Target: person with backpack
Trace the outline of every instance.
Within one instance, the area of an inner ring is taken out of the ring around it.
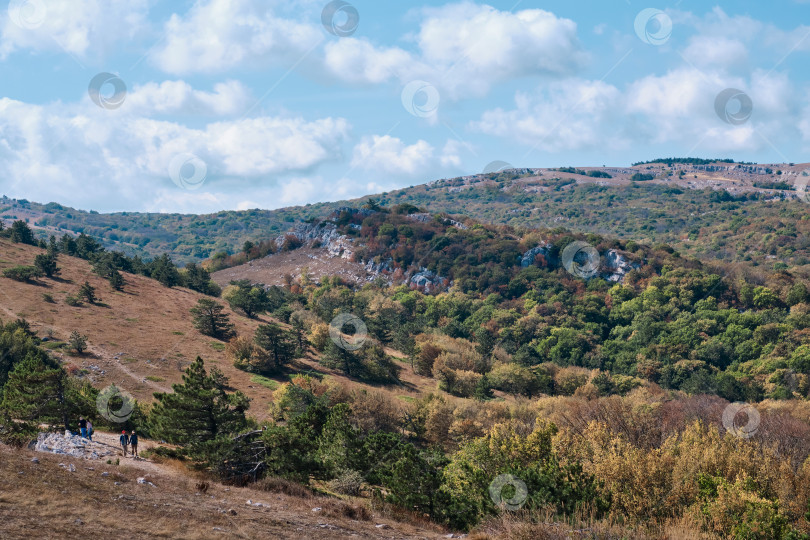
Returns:
[[[87,429],[87,436],[88,440],[92,441],[92,436],[94,432],[94,429],[90,420],[87,420],[87,425],[86,423]]]
[[[78,424],[79,424],[80,434],[82,438],[87,438],[87,420],[80,416]]]
[[[129,439],[127,435],[126,430],[123,430],[122,433],[119,438],[120,443],[122,447],[123,452],[123,456],[126,457],[127,455],[127,447],[129,443]]]
[[[129,440],[131,447],[131,453],[136,459],[138,456],[138,437],[135,430],[133,429],[129,438]]]

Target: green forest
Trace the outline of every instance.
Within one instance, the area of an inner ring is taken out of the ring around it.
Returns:
[[[153,404],[139,403],[129,423],[142,433],[180,446],[156,451],[227,482],[269,485],[290,482],[412,512],[456,530],[469,531],[507,515],[530,529],[551,517],[575,523],[621,523],[625,531],[659,532],[674,522],[729,538],[807,538],[810,531],[810,425],[810,296],[805,279],[790,269],[702,262],[663,243],[653,245],[555,229],[534,230],[454,221],[439,213],[424,221],[408,217],[423,210],[411,204],[386,205],[372,200],[361,210],[342,210],[329,216],[339,232],[357,239],[356,259],[388,264],[393,285],[383,277],[358,289],[334,276],[314,283],[307,275],[289,276],[284,287],[265,287],[243,280],[208,294],[188,315],[200,333],[226,343],[227,356],[237,368],[265,377],[287,377],[273,394],[271,423],[260,425],[246,414],[250,401],[200,357],[170,393],[157,393]],[[46,354],[23,320],[5,323],[0,334],[1,437],[8,442],[25,442],[40,422],[59,423],[80,411],[92,418],[96,390],[68,375]],[[567,245],[584,241],[603,256],[612,250],[634,264],[621,282],[579,277],[558,263]],[[133,271],[133,260],[100,248],[72,250],[69,238],[51,242],[53,257],[80,256],[107,270]],[[410,403],[396,403],[374,389],[399,385],[405,365],[435,381],[435,390]],[[731,402],[756,404],[758,423],[753,435],[718,421]],[[364,385],[363,390],[290,368],[293,359],[306,356]],[[270,316],[252,335],[236,335],[221,305],[226,302],[244,317]],[[188,284],[187,270],[145,264],[143,272],[170,287]],[[442,279],[430,290],[401,283],[415,270],[426,269]],[[2,233],[15,241],[34,242],[21,221]],[[523,254],[541,244],[546,249],[524,267]]]

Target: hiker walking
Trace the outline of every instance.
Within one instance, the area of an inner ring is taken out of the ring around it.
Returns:
[[[80,416],[78,424],[79,424],[80,434],[82,438],[87,438],[87,420]]]
[[[87,430],[87,436],[88,440],[92,441],[92,436],[94,432],[94,429],[90,420],[87,420],[86,426]]]
[[[126,457],[127,455],[127,447],[129,443],[129,439],[127,435],[126,430],[123,430],[122,433],[119,438],[120,443],[122,447],[123,452],[123,456]]]
[[[135,430],[133,429],[129,438],[129,440],[131,447],[131,453],[136,459],[138,456],[138,437]]]

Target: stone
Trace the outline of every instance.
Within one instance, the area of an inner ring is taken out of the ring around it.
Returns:
[[[39,459],[35,457],[31,459],[31,462],[36,464],[39,463]]]
[[[381,529],[391,529],[391,526],[387,524],[381,523],[383,524],[375,524],[376,528]]]
[[[67,430],[64,435],[56,433],[39,433],[34,448],[37,451],[65,455],[78,458],[91,459],[100,459],[103,457],[111,456],[115,454],[114,450],[106,445],[85,439],[74,435]]]

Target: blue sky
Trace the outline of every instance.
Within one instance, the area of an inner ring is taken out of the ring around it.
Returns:
[[[810,140],[810,1],[788,0],[768,4],[758,1],[641,3],[635,0],[590,2],[524,1],[398,3],[358,0],[352,2],[240,0],[163,1],[137,0],[13,0],[0,15],[0,194],[103,211],[209,212],[224,209],[269,208],[348,198],[481,171],[496,159],[521,167],[621,165],[661,156],[727,157],[758,162],[805,162]],[[718,94],[736,97],[718,102]]]

